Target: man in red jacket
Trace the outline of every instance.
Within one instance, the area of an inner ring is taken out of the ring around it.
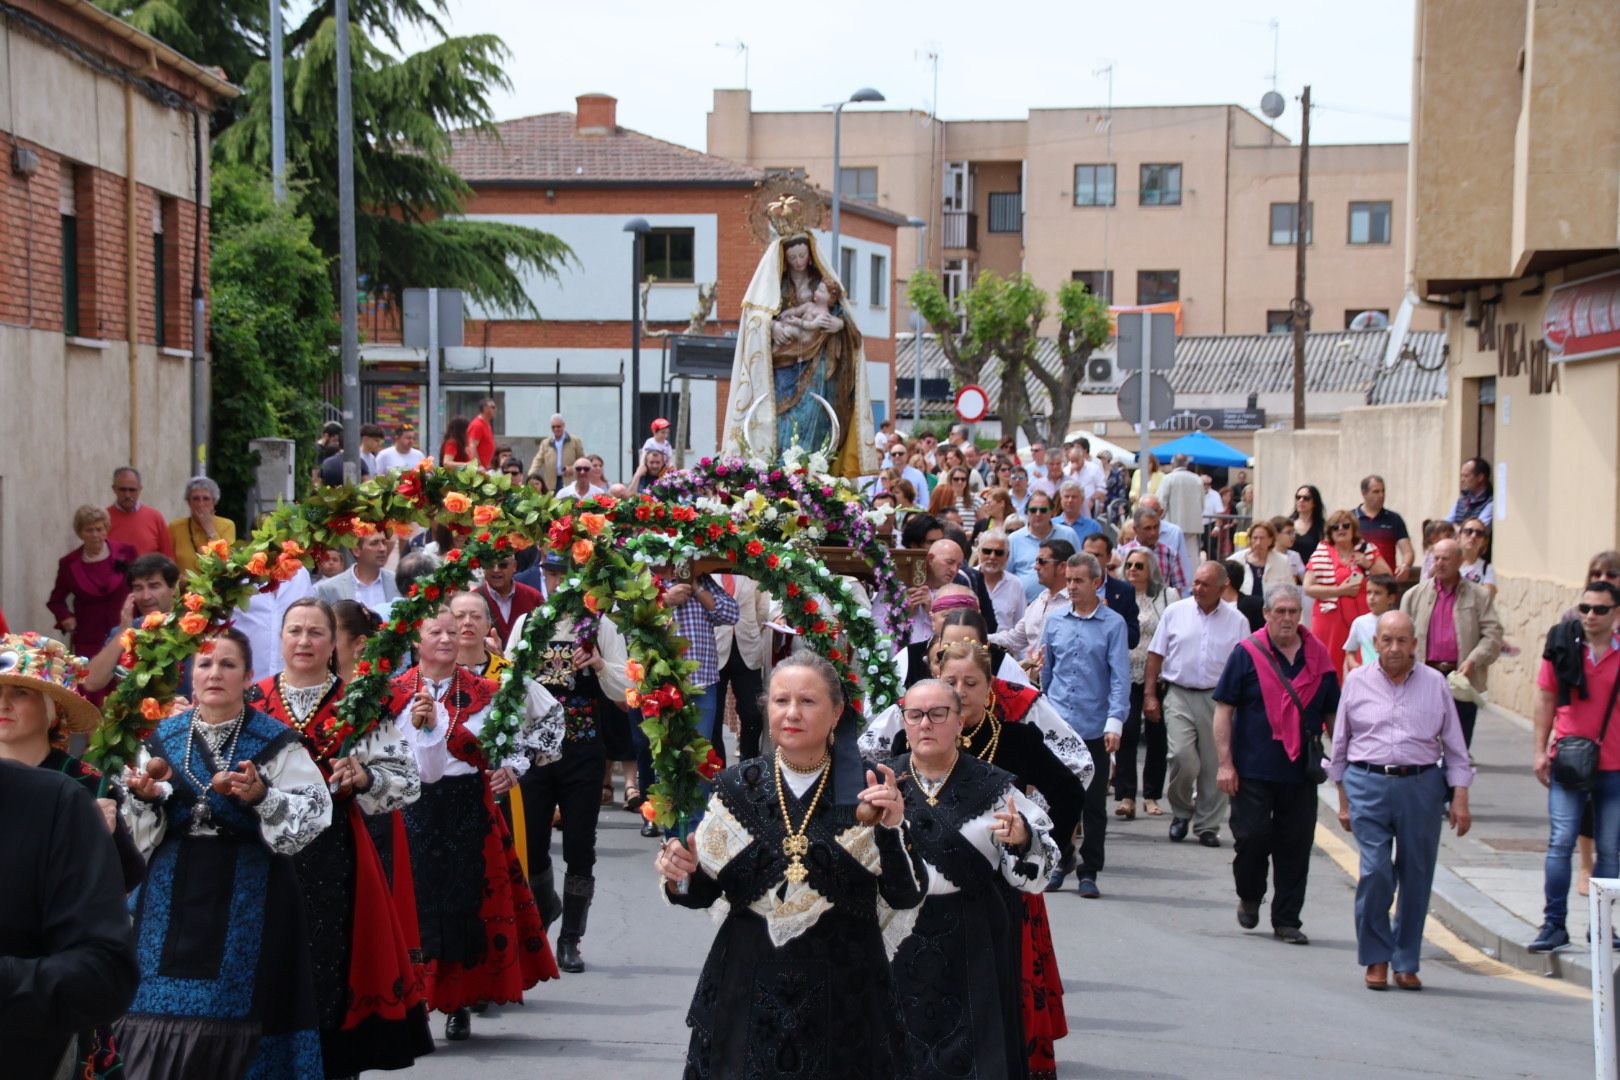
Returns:
[[[542,596],[538,590],[514,580],[516,569],[516,557],[508,553],[500,561],[485,564],[484,583],[476,590],[488,600],[496,633],[503,644],[507,641],[518,618],[532,611],[542,603]]]

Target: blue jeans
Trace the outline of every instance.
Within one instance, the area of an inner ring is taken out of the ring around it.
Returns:
[[[699,712],[698,733],[712,743],[716,741],[718,712],[720,700],[720,684],[716,683],[704,688],[696,703]],[[649,791],[656,777],[650,752],[650,744],[640,725],[641,717],[638,712],[631,712],[632,740],[637,752],[638,778],[643,791]],[[694,828],[702,816],[701,812],[687,823],[688,831]],[[710,790],[710,785],[706,782],[701,786],[706,797]]]
[[[1620,869],[1620,771],[1600,771],[1591,793],[1574,791],[1553,781],[1548,790],[1550,833],[1544,871],[1544,922],[1562,927],[1567,919],[1572,853],[1575,846],[1585,803],[1589,797],[1593,804],[1595,827],[1595,856],[1593,877],[1612,878]]]
[[[1447,789],[1443,769],[1433,769],[1410,777],[1389,777],[1351,767],[1344,772],[1343,786],[1350,805],[1352,830],[1360,850],[1360,873],[1354,902],[1359,964],[1391,963],[1396,972],[1417,974],[1442,825],[1442,811]],[[1390,916],[1392,902],[1397,912],[1392,926]]]

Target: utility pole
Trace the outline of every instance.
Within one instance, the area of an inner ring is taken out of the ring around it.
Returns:
[[[917,429],[921,419],[921,392],[923,353],[923,323],[920,309],[913,303],[912,308],[912,319],[914,350],[913,404],[913,430]],[[926,220],[915,216],[908,219],[907,225],[917,229],[917,263],[912,273],[924,272],[926,259],[926,237],[928,224]]]
[[[360,392],[357,314],[357,262],[354,193],[354,145],[348,0],[335,0],[336,48],[339,233],[340,249],[340,294],[343,450],[345,480],[359,482],[360,424]]]
[[[1306,297],[1306,272],[1307,226],[1309,219],[1309,201],[1308,194],[1310,137],[1311,91],[1309,84],[1303,88],[1298,207],[1296,214],[1296,241],[1295,296],[1291,305],[1293,320],[1293,430],[1303,430],[1306,426],[1306,392],[1305,335],[1311,309]]]
[[[283,33],[281,0],[269,0],[270,38],[272,177],[274,197],[278,203],[285,202],[287,192],[286,181],[285,110],[283,54]]]

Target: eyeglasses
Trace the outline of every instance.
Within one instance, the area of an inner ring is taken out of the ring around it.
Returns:
[[[575,470],[576,474],[583,475],[588,474],[592,471],[590,467],[576,467]]]
[[[1034,560],[1035,565],[1054,565],[1062,561],[1057,559],[1044,557],[1039,557]]]
[[[1138,561],[1129,561],[1124,564],[1125,570],[1147,570],[1149,565],[1144,562]]]
[[[1006,465],[1001,465],[996,468],[996,473],[1011,473],[1011,467]]]
[[[966,483],[969,478],[965,475],[952,475],[950,480],[954,483]]]
[[[981,548],[980,553],[982,557],[1005,557],[1008,553],[1007,549],[991,548]]]
[[[142,489],[137,486],[115,486],[113,490],[117,493],[137,493]]]
[[[1488,535],[1484,529],[1472,527],[1465,527],[1460,530],[1461,535],[1483,536]]]
[[[1345,530],[1349,530],[1353,528],[1352,524],[1348,522],[1340,522],[1330,527],[1330,531],[1335,532]]]
[[[1053,509],[1049,506],[1039,506],[1029,505],[1027,508],[1027,513],[1032,514],[1050,514]]]
[[[1309,501],[1312,496],[1308,493],[1298,493],[1295,497],[1296,501]]]
[[[952,707],[941,705],[930,709],[908,708],[901,710],[902,719],[909,726],[919,726],[926,723],[933,725],[943,724],[952,716],[955,711]]]
[[[1614,610],[1614,604],[1591,604],[1581,603],[1577,605],[1577,610],[1581,615],[1590,614],[1595,614],[1601,616],[1605,616]]]
[[[1603,579],[1620,580],[1620,569],[1614,569],[1600,570],[1594,569],[1589,572],[1588,581]]]

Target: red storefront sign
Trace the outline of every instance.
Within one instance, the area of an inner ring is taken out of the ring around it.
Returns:
[[[1578,360],[1620,352],[1620,270],[1558,286],[1550,294],[1542,322],[1542,334],[1551,360],[1556,362]]]

